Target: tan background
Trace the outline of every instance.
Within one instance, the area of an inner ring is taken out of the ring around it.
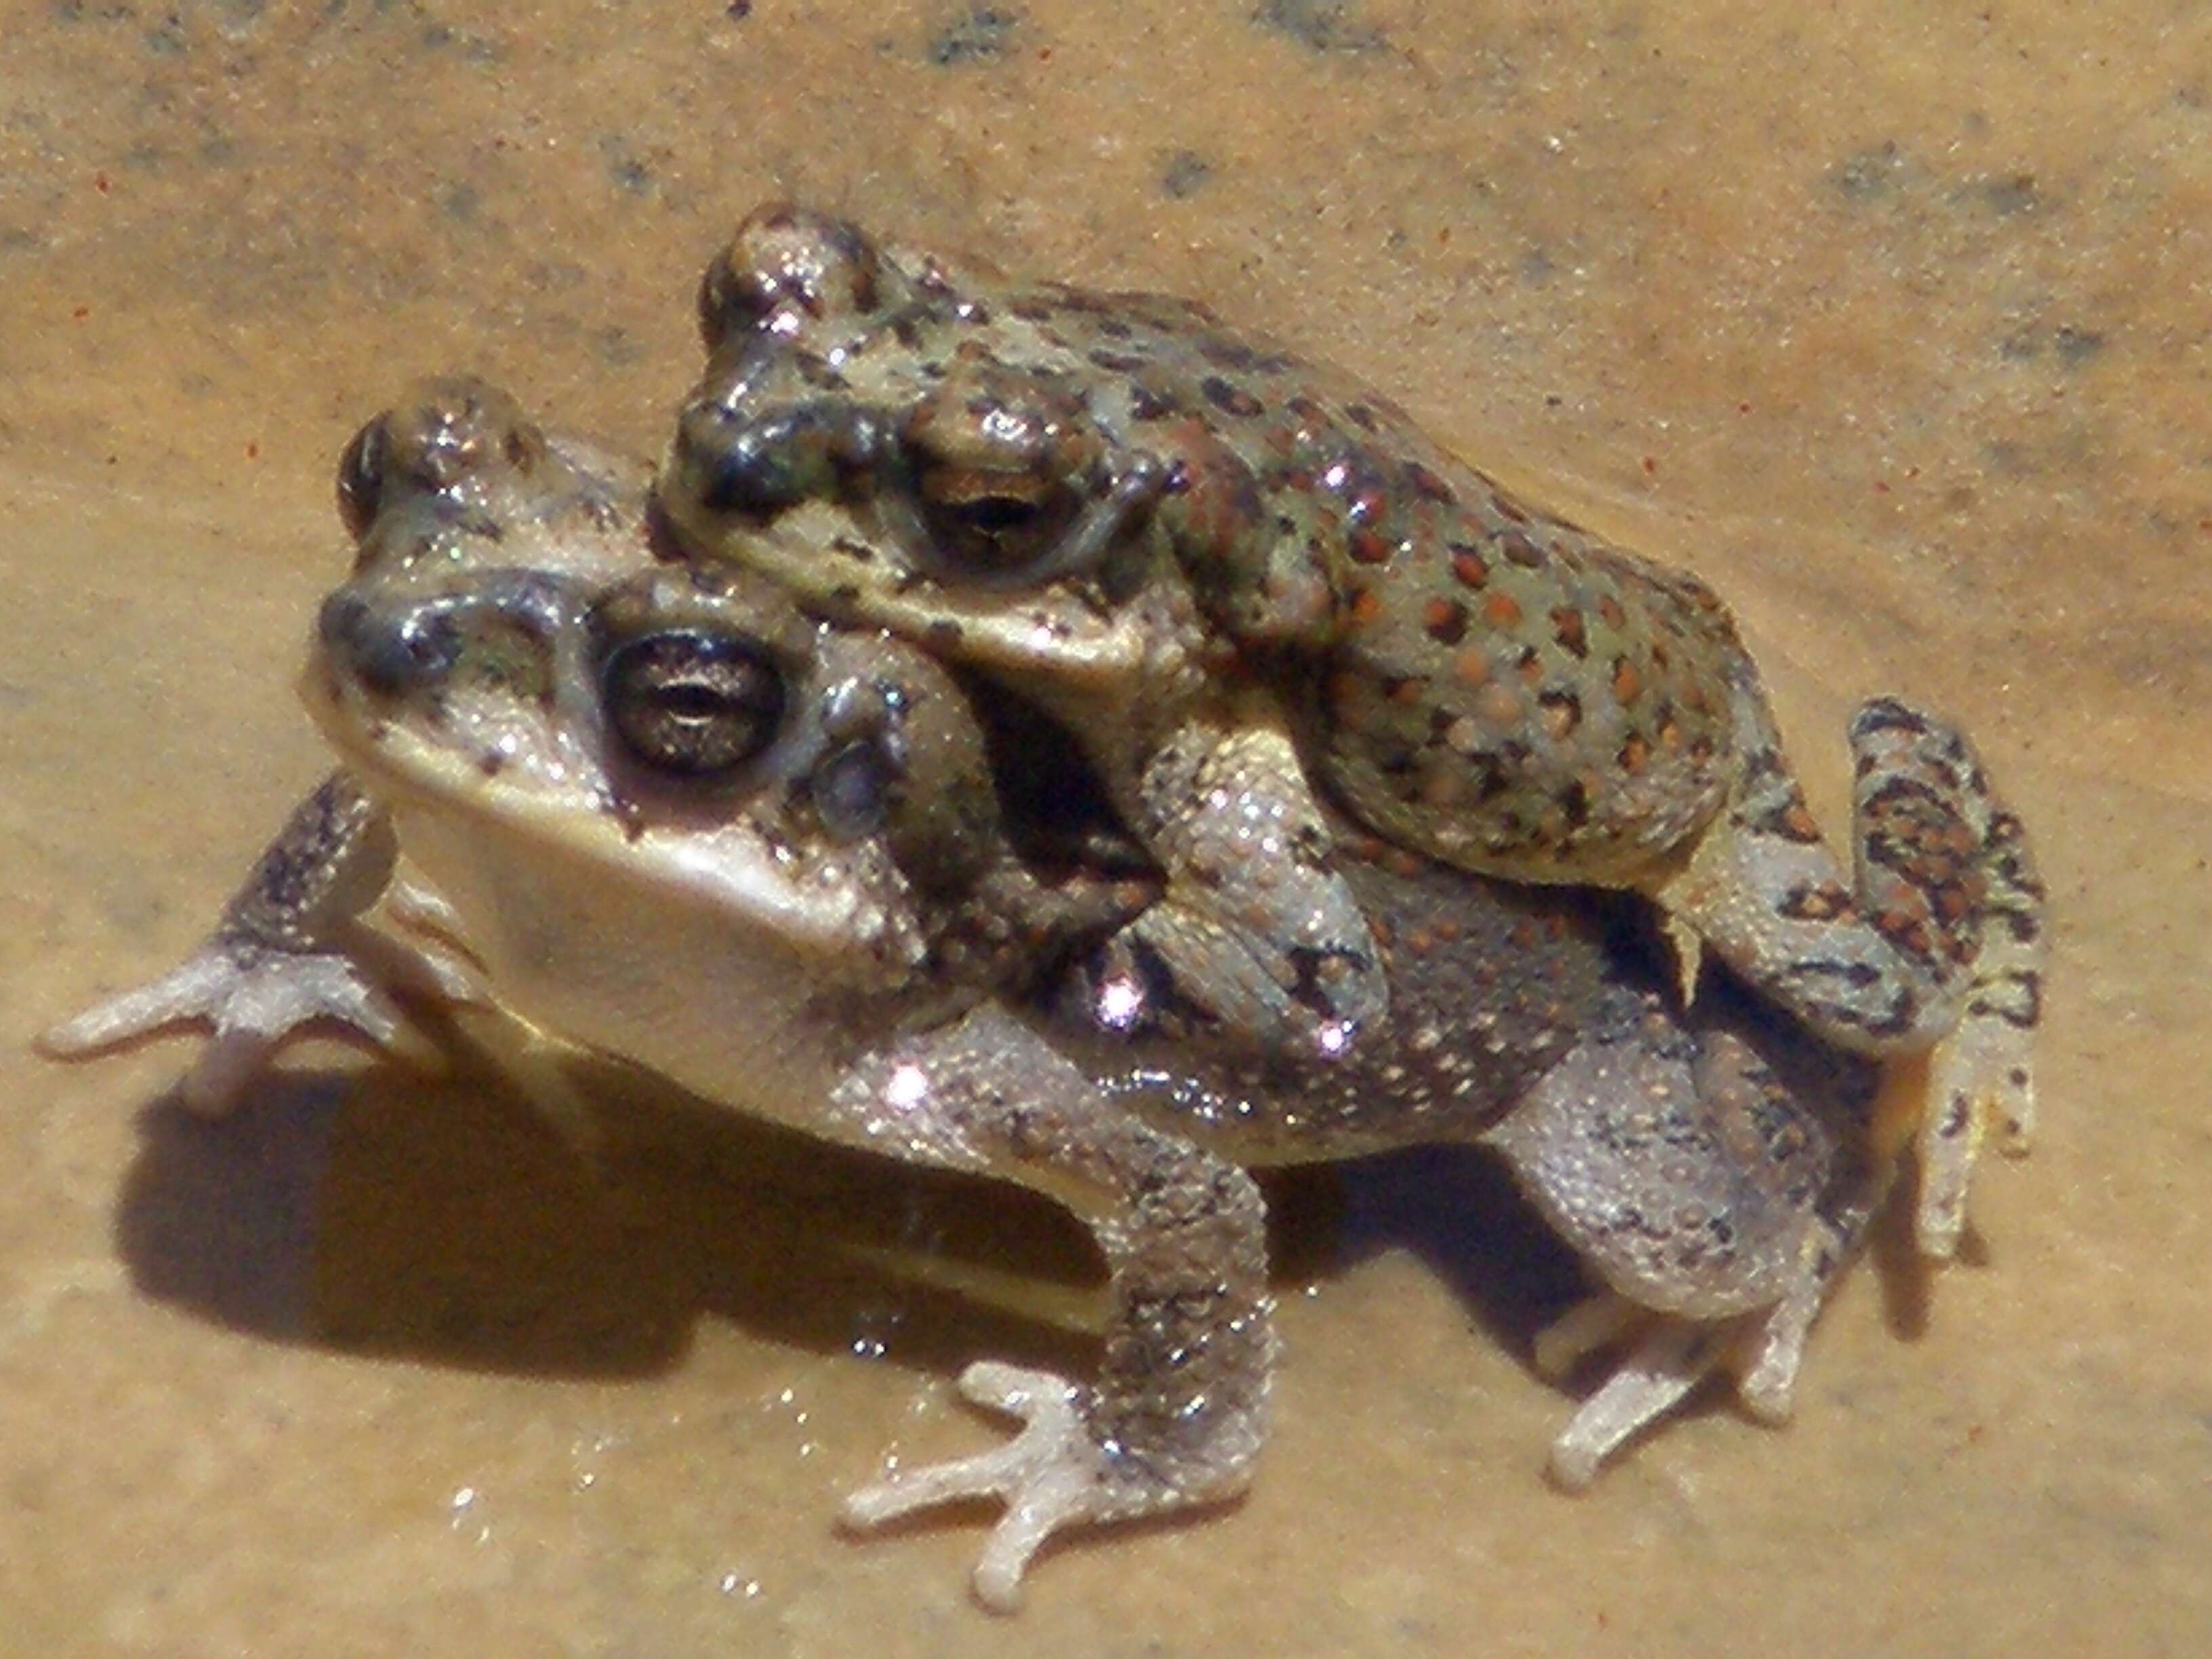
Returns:
[[[10,0],[0,21],[0,1650],[13,1654],[761,1653],[2199,1654],[2212,1637],[2212,1357],[2206,981],[2212,739],[2212,23],[2155,0],[1996,8],[1288,0],[606,6]],[[1240,1510],[1050,1554],[1017,1622],[991,1622],[964,1599],[976,1516],[857,1545],[831,1531],[835,1498],[880,1464],[986,1444],[943,1381],[971,1352],[1080,1356],[1082,1241],[1053,1215],[991,1188],[917,1180],[647,1099],[616,1109],[596,1171],[495,1089],[331,1064],[212,1127],[161,1103],[182,1048],[65,1070],[25,1054],[39,1025],[183,952],[320,761],[287,688],[312,602],[342,568],[331,467],[349,433],[416,373],[472,366],[579,426],[650,451],[695,366],[690,295],[720,228],[770,192],[1036,273],[1182,291],[1370,378],[1468,451],[1711,579],[1739,607],[1832,823],[1850,702],[1893,688],[1965,720],[2039,836],[2057,922],[2038,1156],[1986,1175],[1975,1260],[1923,1284],[1898,1264],[1856,1276],[1817,1334],[1796,1426],[1776,1435],[1716,1407],[1651,1440],[1577,1501],[1542,1484],[1541,1448],[1571,1404],[1526,1369],[1529,1322],[1561,1285],[1480,1171],[1432,1160],[1286,1184],[1281,1432]],[[963,1294],[915,1279],[915,1250],[971,1263]]]

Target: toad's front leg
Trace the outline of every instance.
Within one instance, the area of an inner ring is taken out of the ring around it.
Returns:
[[[974,1574],[976,1596],[994,1611],[1013,1607],[1027,1565],[1047,1540],[1065,1528],[1127,1520],[1223,1500],[1243,1492],[1264,1435],[1273,1351],[1261,1195],[1245,1171],[1141,1121],[1105,1096],[1030,1029],[1000,1009],[988,1007],[945,1030],[901,1042],[857,1068],[837,1097],[876,1144],[909,1157],[998,1174],[1054,1196],[1087,1222],[1109,1263],[1111,1312],[1103,1365],[1091,1383],[988,1361],[969,1365],[959,1382],[968,1400],[1024,1421],[1016,1438],[995,1450],[939,1465],[899,1471],[848,1499],[847,1524],[868,1528],[917,1510],[969,1498],[996,1498],[1006,1504]]]
[[[339,771],[300,804],[228,905],[214,933],[188,960],[150,983],[125,991],[42,1034],[40,1047],[65,1059],[94,1054],[178,1024],[201,1020],[211,1027],[210,1041],[181,1086],[185,1103],[210,1115],[228,1109],[277,1047],[309,1026],[332,1026],[386,1049],[404,1048],[409,1028],[388,993],[393,988],[447,1002],[471,1001],[477,994],[468,977],[450,957],[378,934],[359,919],[391,886],[397,848],[386,813]]]
[[[1130,811],[1140,836],[1167,874],[1164,892],[1108,946],[1106,975],[1150,987],[1153,1016],[1172,1031],[1179,1017],[1211,1033],[1234,1031],[1263,1049],[1334,1058],[1383,1017],[1389,996],[1379,950],[1334,855],[1334,843],[1288,733],[1265,700],[1249,696],[1197,714],[1169,737],[1146,763]]]

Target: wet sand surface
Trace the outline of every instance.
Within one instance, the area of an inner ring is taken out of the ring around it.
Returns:
[[[0,1652],[32,1654],[768,1653],[2198,1654],[2212,1638],[2212,1241],[2205,961],[2212,926],[2212,27],[2147,3],[1940,15],[1903,9],[1376,4],[629,5],[555,23],[495,6],[71,3],[17,7],[0,45]],[[1528,1334],[1565,1290],[1561,1267],[1479,1164],[1436,1158],[1279,1182],[1285,1341],[1278,1433],[1249,1501],[1210,1518],[1055,1548],[1012,1622],[969,1602],[977,1513],[858,1543],[834,1532],[836,1498],[881,1467],[990,1444],[947,1382],[975,1353],[1080,1364],[1094,1308],[1081,1234],[1019,1194],[890,1170],[611,1084],[595,1152],[562,1138],[503,1088],[310,1051],[233,1119],[203,1123],[163,1099],[188,1052],[173,1043],[71,1069],[27,1052],[41,1025],[181,956],[322,761],[289,690],[313,601],[343,566],[329,480],[349,433],[416,374],[473,368],[574,426],[650,453],[696,365],[691,285],[732,219],[776,193],[843,210],[884,234],[1101,285],[1172,289],[1362,374],[1481,462],[1716,585],[1743,618],[1826,821],[1842,824],[1846,712],[1876,690],[1929,701],[1969,728],[2038,837],[2057,922],[2036,1155],[1984,1172],[1968,1260],[1929,1277],[1887,1245],[1851,1279],[1816,1333],[1794,1426],[1768,1432],[1717,1403],[1644,1442],[1577,1499],[1544,1484],[1542,1450],[1572,1402],[1528,1370]]]

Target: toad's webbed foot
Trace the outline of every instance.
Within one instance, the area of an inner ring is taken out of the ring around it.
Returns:
[[[1924,1255],[1942,1259],[1954,1254],[1964,1227],[1966,1198],[1976,1156],[1990,1127],[1995,1126],[2002,1151],[2023,1156],[2031,1146],[2035,1115],[2032,1047],[2040,1015],[2041,974],[2047,949],[2044,935],[2045,891],[2018,817],[2004,810],[1993,816],[1983,851],[1986,880],[1982,938],[1960,1021],[1929,1056],[1929,1107],[1921,1119],[1917,1143],[1919,1187],[1915,1220],[1917,1243]]]
[[[1533,1358],[1540,1375],[1559,1381],[1598,1352],[1627,1344],[1626,1352],[1554,1439],[1548,1461],[1552,1477],[1564,1490],[1580,1491],[1590,1485],[1605,1462],[1633,1437],[1669,1414],[1711,1375],[1732,1377],[1738,1403],[1755,1419],[1776,1426],[1790,1420],[1807,1337],[1837,1273],[1850,1258],[1863,1215],[1846,1218],[1850,1231],[1823,1223],[1807,1239],[1800,1277],[1786,1296],[1763,1312],[1712,1321],[1654,1314],[1610,1291],[1582,1302],[1536,1335]]]
[[[1130,1518],[1169,1506],[1169,1500],[1152,1484],[1117,1471],[1114,1459],[1090,1432],[1082,1388],[1052,1373],[981,1361],[964,1370],[957,1383],[963,1397],[978,1407],[1018,1418],[1024,1425],[1014,1439],[993,1451],[894,1474],[850,1495],[841,1513],[846,1526],[869,1529],[917,1510],[969,1498],[998,1498],[1006,1505],[975,1570],[974,1586],[979,1601],[997,1612],[1018,1606],[1021,1579],[1036,1553],[1054,1534],[1072,1527]]]
[[[427,1060],[430,1051],[410,1030],[392,993],[449,1003],[472,1001],[479,993],[458,959],[437,947],[407,944],[368,929],[356,919],[388,885],[395,856],[388,821],[343,774],[335,774],[297,808],[226,909],[216,932],[185,963],[146,984],[121,993],[43,1033],[39,1046],[57,1058],[90,1055],[182,1024],[204,1023],[211,1036],[179,1091],[185,1105],[214,1115],[230,1109],[275,1050],[310,1028],[332,1028],[376,1047]]]
[[[1664,1316],[1655,1320],[1624,1306],[1624,1328],[1643,1328],[1631,1349],[1581,1406],[1552,1445],[1548,1465],[1553,1478],[1563,1489],[1578,1492],[1589,1486],[1607,1459],[1632,1437],[1668,1413],[1723,1361],[1738,1322],[1705,1322]],[[1550,1363],[1558,1363],[1559,1346],[1548,1331],[1539,1337],[1539,1352]],[[1574,1319],[1583,1311],[1578,1307],[1565,1317]]]
[[[183,1102],[196,1111],[216,1115],[231,1109],[276,1049],[309,1025],[334,1027],[383,1048],[408,1048],[407,1028],[399,1009],[350,953],[304,954],[279,951],[219,933],[178,968],[149,983],[122,993],[44,1032],[39,1046],[52,1056],[71,1058],[98,1053],[174,1025],[204,1022],[210,1037],[179,1089]]]

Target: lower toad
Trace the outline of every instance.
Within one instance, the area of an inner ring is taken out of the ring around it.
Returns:
[[[781,590],[740,573],[656,562],[631,473],[550,445],[490,390],[445,382],[383,420],[386,453],[440,453],[441,469],[349,466],[361,557],[322,609],[304,690],[343,769],[300,810],[191,963],[55,1030],[49,1048],[84,1053],[185,1019],[213,1028],[186,1092],[210,1109],[235,1100],[270,1051],[303,1028],[335,1021],[380,1044],[397,1038],[402,1001],[494,998],[544,1030],[647,1066],[702,1096],[887,1156],[992,1176],[1047,1192],[1089,1225],[1109,1266],[1110,1310],[1102,1370],[1079,1381],[983,1358],[962,1373],[963,1395],[1021,1423],[1009,1443],[956,1463],[899,1471],[849,1500],[854,1525],[973,1496],[1004,1503],[975,1577],[986,1604],[1011,1607],[1036,1551],[1060,1531],[1213,1504],[1243,1490],[1266,1435],[1275,1367],[1262,1199],[1247,1168],[1441,1141],[1492,1149],[1603,1289],[1538,1343],[1547,1370],[1617,1345],[1624,1354],[1554,1443],[1552,1468],[1571,1486],[1714,1373],[1762,1419],[1786,1417],[1808,1329],[1887,1184],[1900,1150],[1869,1064],[1766,1020],[1730,986],[1677,1011],[1661,963],[1609,902],[1558,889],[1518,889],[1424,860],[1333,822],[1340,875],[1372,925],[1389,1006],[1357,1045],[1290,1056],[1218,1015],[1236,988],[1108,948],[1162,884],[1119,825],[1045,821],[1085,789],[1073,743],[891,637],[805,619]],[[538,467],[574,509],[520,568],[475,509],[533,502]],[[421,428],[488,430],[523,428],[498,441],[424,445]],[[394,884],[396,855],[427,887]]]

